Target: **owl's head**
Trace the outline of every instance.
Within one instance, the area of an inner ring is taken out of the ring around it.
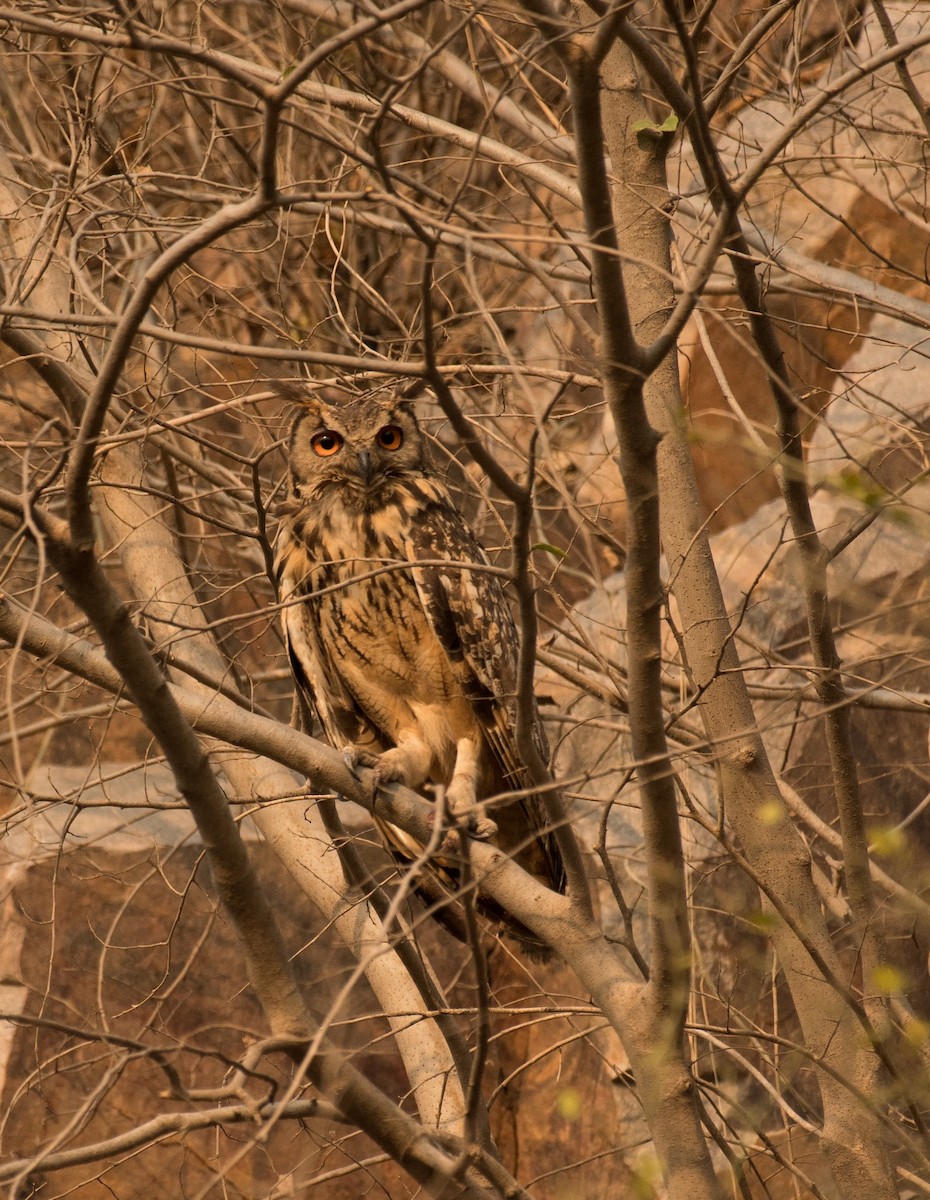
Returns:
[[[301,409],[292,425],[289,441],[289,457],[292,488],[299,497],[309,499],[337,491],[346,502],[367,506],[378,501],[404,475],[420,471],[425,465],[424,438],[407,400],[394,396],[326,398],[317,393],[301,400]]]

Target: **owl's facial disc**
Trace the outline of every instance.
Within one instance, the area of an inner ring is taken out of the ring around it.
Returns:
[[[368,509],[392,502],[393,493],[410,473],[416,473],[424,469],[423,442],[414,415],[400,404],[366,400],[345,404],[328,404],[318,398],[306,405],[292,427],[290,443],[291,476],[295,493],[305,499],[329,497],[329,503],[337,500],[353,509]]]
[[[404,433],[397,425],[389,424],[379,429],[374,438],[371,449],[364,447],[357,452],[356,461],[358,474],[366,486],[372,482],[373,477],[378,470],[384,470],[389,464],[390,456],[404,444]]]

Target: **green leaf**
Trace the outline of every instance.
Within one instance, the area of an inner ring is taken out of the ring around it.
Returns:
[[[930,1040],[930,1026],[924,1021],[917,1018],[911,1018],[905,1025],[903,1030],[906,1040],[913,1046],[920,1048],[925,1047]]]
[[[882,857],[893,857],[900,854],[906,849],[907,841],[905,833],[897,826],[873,827],[868,831],[870,847],[874,853]]]
[[[746,919],[751,926],[758,932],[766,936],[770,936],[778,927],[778,918],[773,914],[759,910],[748,914]]]
[[[531,551],[541,550],[549,553],[561,560],[567,558],[567,552],[560,549],[552,544],[542,542],[531,545]]]
[[[890,964],[884,963],[878,965],[872,973],[872,983],[879,994],[888,995],[903,992],[906,986],[906,980],[903,974],[895,967]]]
[[[787,815],[785,807],[779,800],[771,800],[762,804],[757,810],[757,815],[762,824],[769,826],[775,826],[781,823]]]
[[[864,473],[853,469],[848,469],[843,471],[837,482],[837,489],[851,498],[870,508],[876,508],[888,502],[889,492],[875,480]]]
[[[632,129],[635,134],[642,134],[658,138],[665,134],[673,134],[678,130],[679,118],[675,114],[671,114],[660,124],[644,119],[633,122]]]
[[[658,1189],[661,1184],[662,1176],[662,1167],[658,1158],[653,1155],[644,1155],[636,1165],[632,1173],[631,1183],[636,1200],[654,1200],[660,1193]]]

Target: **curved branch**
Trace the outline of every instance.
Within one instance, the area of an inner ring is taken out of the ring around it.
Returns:
[[[269,207],[269,201],[264,195],[258,194],[242,202],[226,206],[168,247],[145,272],[136,290],[120,316],[86,405],[69,463],[66,488],[66,499],[71,539],[77,552],[89,551],[93,544],[93,522],[87,486],[106,414],[132,343],[153,300],[171,273],[199,250],[212,244],[217,238],[256,217]]]
[[[335,1106],[317,1098],[288,1101],[285,1105],[272,1103],[257,1105],[247,1103],[224,1105],[208,1109],[161,1114],[120,1134],[98,1142],[67,1150],[11,1160],[0,1165],[0,1181],[10,1180],[40,1168],[49,1172],[106,1160],[151,1146],[175,1134],[186,1134],[200,1129],[221,1128],[234,1124],[289,1120],[301,1120],[316,1117],[338,1124],[347,1120]]]

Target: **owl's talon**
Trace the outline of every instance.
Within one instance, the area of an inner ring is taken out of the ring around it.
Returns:
[[[371,798],[374,802],[379,790],[390,784],[404,781],[404,774],[402,768],[395,762],[385,761],[387,755],[376,758],[373,768],[373,774],[371,790]]]
[[[448,855],[462,852],[462,838],[466,835],[476,840],[486,841],[493,837],[498,829],[496,822],[484,816],[475,813],[463,814],[461,821],[457,823],[457,814],[453,811],[448,814],[454,826],[447,831],[437,851],[438,855]],[[439,814],[433,811],[427,820],[430,830],[434,828]]]
[[[352,744],[348,744],[343,747],[341,754],[343,761],[350,772],[360,782],[359,767],[376,769],[379,761],[377,756]]]
[[[497,832],[498,828],[497,823],[485,816],[476,816],[471,819],[468,826],[468,831],[472,837],[477,840],[486,841],[493,837]]]
[[[461,853],[461,844],[458,831],[454,826],[445,830],[442,839],[434,853],[439,856]],[[432,835],[436,828],[442,814],[437,810],[433,810],[427,815],[427,827]],[[444,814],[451,817],[454,823],[454,814]]]

